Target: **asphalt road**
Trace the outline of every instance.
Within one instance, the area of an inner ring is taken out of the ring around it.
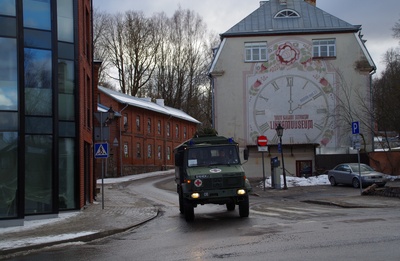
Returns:
[[[17,258],[12,260],[169,260],[313,260],[400,260],[400,235],[399,208],[344,208],[326,205],[308,204],[304,199],[327,196],[332,197],[357,195],[358,191],[350,187],[319,186],[314,188],[300,188],[276,191],[256,189],[250,198],[251,209],[249,218],[240,218],[237,211],[227,212],[225,206],[213,205],[198,206],[195,210],[195,222],[187,223],[179,213],[178,200],[172,176],[158,178],[151,178],[132,182],[120,189],[129,189],[132,194],[150,201],[160,208],[159,217],[139,227],[117,235],[84,244],[74,244],[51,248]]]

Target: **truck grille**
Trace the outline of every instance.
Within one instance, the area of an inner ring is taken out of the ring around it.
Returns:
[[[243,185],[243,177],[239,176],[237,177],[224,177],[216,178],[204,179],[202,188],[209,189],[229,188],[242,187]]]

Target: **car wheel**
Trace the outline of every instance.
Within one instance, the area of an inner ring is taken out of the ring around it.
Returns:
[[[360,184],[359,180],[357,178],[353,178],[352,183],[353,187],[355,188],[359,188]]]
[[[337,184],[335,179],[332,175],[329,179],[329,181],[331,185],[332,186],[336,186]]]
[[[245,196],[243,200],[239,202],[239,213],[240,217],[248,217],[249,215],[249,197],[247,196]]]
[[[234,211],[235,209],[235,203],[233,202],[229,203],[228,204],[227,202],[226,207],[228,211]]]

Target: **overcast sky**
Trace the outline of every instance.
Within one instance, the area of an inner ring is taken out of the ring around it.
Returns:
[[[362,25],[363,40],[367,40],[366,45],[374,61],[378,68],[378,73],[374,76],[379,76],[384,68],[382,61],[383,54],[390,48],[399,48],[399,41],[393,38],[391,29],[400,18],[400,0],[317,0],[317,7],[353,25]],[[155,13],[164,12],[170,17],[178,8],[193,10],[201,16],[207,25],[208,30],[218,34],[223,33],[247,16],[259,7],[259,1],[255,0],[156,0],[141,1],[137,0],[93,0],[94,8],[113,14],[118,12],[122,13],[128,10],[142,11],[145,15],[150,16]]]

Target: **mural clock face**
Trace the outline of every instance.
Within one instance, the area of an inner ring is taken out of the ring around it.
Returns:
[[[284,143],[320,143],[328,126],[329,105],[327,91],[321,83],[305,77],[296,75],[285,75],[267,81],[258,88],[260,88],[252,103],[253,115],[253,120],[256,131],[261,135],[266,135],[271,141],[271,143],[278,143],[278,138],[275,129],[280,123],[284,130],[282,138]]]

